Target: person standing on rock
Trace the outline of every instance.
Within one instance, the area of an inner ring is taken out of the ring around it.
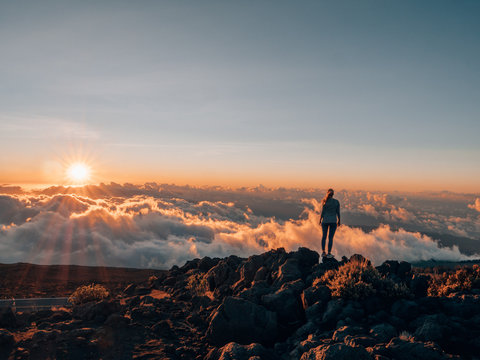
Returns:
[[[327,193],[322,202],[322,210],[320,219],[320,223],[322,227],[322,257],[333,258],[331,251],[333,243],[333,239],[337,226],[341,226],[340,217],[340,204],[338,200],[333,198],[334,193],[334,189],[328,189]],[[326,243],[327,233],[328,233],[329,242],[328,243],[328,254],[325,253],[325,247]]]

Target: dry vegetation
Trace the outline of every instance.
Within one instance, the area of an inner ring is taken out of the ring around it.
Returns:
[[[75,305],[86,303],[91,301],[95,301],[102,300],[109,297],[109,293],[105,287],[99,284],[91,284],[89,285],[81,286],[76,289],[68,299],[69,302]]]
[[[330,288],[333,297],[339,297],[347,299],[363,299],[375,295],[382,297],[389,297],[393,298],[406,297],[410,294],[408,288],[404,283],[395,283],[392,279],[382,276],[376,268],[371,265],[370,261],[363,259],[353,259],[339,267],[338,270],[330,270],[325,273],[322,278],[315,280],[326,285]]]
[[[430,284],[428,291],[428,296],[450,296],[462,292],[470,292],[473,290],[480,290],[480,265],[474,265],[471,267],[466,266],[459,269],[452,273],[444,272],[437,274],[432,274]]]

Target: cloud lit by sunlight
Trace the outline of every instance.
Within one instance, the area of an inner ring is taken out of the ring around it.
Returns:
[[[305,246],[320,251],[321,229],[318,224],[319,193],[308,193],[285,189],[272,190],[261,188],[232,190],[217,188],[195,188],[151,183],[139,186],[129,184],[121,185],[113,183],[78,187],[55,187],[28,192],[16,187],[0,187],[0,222],[0,262],[14,262],[19,261],[44,264],[75,264],[167,268],[197,257],[224,257],[232,254],[247,256],[280,247],[292,250]],[[443,204],[434,214],[425,210],[418,212],[417,197],[403,197],[396,195],[359,192],[338,192],[342,205],[344,224],[378,224],[371,230],[345,225],[339,228],[335,237],[334,252],[338,257],[361,253],[377,264],[388,259],[398,259],[410,261],[431,259],[444,260],[460,260],[470,258],[454,246],[441,246],[437,239],[424,233],[448,234],[476,238],[480,232],[480,221],[475,210],[468,207],[472,200],[463,200],[462,195],[453,195],[442,200]],[[440,198],[433,196],[431,203],[424,194],[423,204],[438,204]]]

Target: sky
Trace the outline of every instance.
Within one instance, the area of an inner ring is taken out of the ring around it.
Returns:
[[[92,169],[91,182],[156,182],[200,185],[251,186],[255,185],[376,190],[480,192],[480,115],[480,26],[478,1],[200,1],[44,1],[0,0],[0,184],[66,184],[65,171],[73,161],[86,162]]]

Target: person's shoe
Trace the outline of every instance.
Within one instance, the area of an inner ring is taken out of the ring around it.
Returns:
[[[327,255],[323,250],[322,254],[322,258],[325,257],[327,257]]]
[[[328,258],[334,258],[334,255],[330,253],[325,256]]]

